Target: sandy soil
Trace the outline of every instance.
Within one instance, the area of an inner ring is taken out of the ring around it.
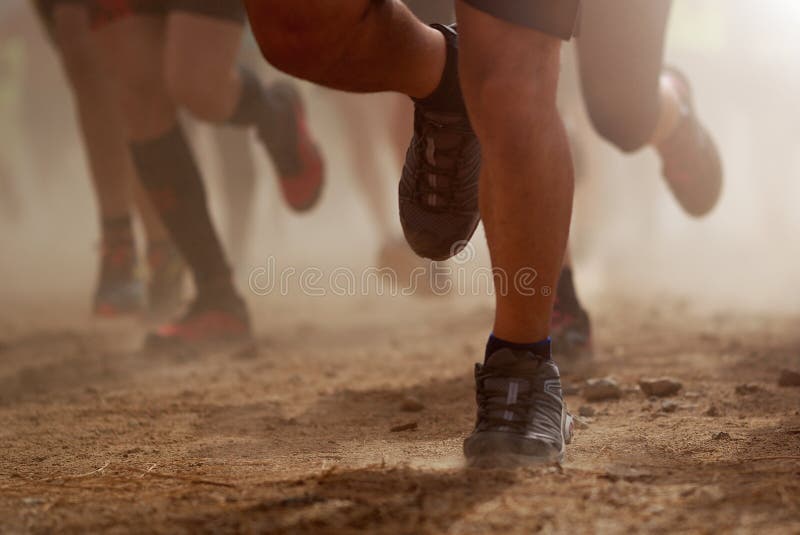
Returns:
[[[125,326],[105,326],[66,332],[20,327],[0,328],[0,531],[7,533],[84,532],[243,533],[628,533],[800,533],[800,389],[777,386],[780,369],[800,366],[800,317],[753,317],[741,312],[700,313],[681,303],[642,304],[614,299],[597,309],[598,375],[612,374],[626,391],[622,400],[589,404],[580,396],[581,377],[570,378],[570,409],[592,404],[597,413],[578,434],[563,466],[490,471],[464,468],[460,444],[473,423],[472,362],[478,358],[491,314],[485,301],[374,300],[267,307],[259,312],[261,327],[258,355],[148,356],[131,351],[138,341]],[[650,400],[635,386],[641,376],[671,375],[685,385],[668,413],[660,400]],[[424,406],[417,413],[402,410],[410,397]],[[403,424],[417,424],[413,430],[391,432]]]

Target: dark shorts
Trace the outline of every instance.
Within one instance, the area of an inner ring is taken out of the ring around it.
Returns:
[[[448,24],[454,22],[455,18],[454,11],[454,0],[404,0],[405,3],[419,19],[428,24],[437,23]]]
[[[101,26],[128,16],[139,15],[163,17],[170,13],[179,11],[237,23],[244,24],[246,17],[244,6],[241,0],[86,0],[92,5],[92,16],[95,26]]]
[[[468,4],[495,17],[508,22],[526,27],[566,40],[572,39],[576,32],[580,10],[581,0],[463,0]]]

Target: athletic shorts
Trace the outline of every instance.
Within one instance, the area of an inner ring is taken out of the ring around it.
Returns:
[[[420,20],[428,24],[437,23],[448,24],[454,22],[455,18],[454,11],[454,0],[404,0],[405,3]]]
[[[101,26],[125,17],[135,15],[142,15],[163,17],[174,11],[179,11],[237,23],[244,24],[246,17],[244,6],[241,0],[88,0],[92,8],[92,17],[94,26]]]
[[[564,40],[569,40],[575,35],[578,24],[581,0],[463,0],[468,4],[495,17],[508,22],[530,28]]]

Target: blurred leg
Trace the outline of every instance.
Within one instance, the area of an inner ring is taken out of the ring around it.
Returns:
[[[494,268],[502,272],[508,281],[497,285],[497,309],[494,331],[496,337],[515,343],[531,343],[547,339],[554,295],[539,291],[531,296],[513,282],[518,275],[529,271],[536,274],[535,285],[538,289],[556,287],[568,235],[573,189],[572,165],[566,133],[556,107],[556,90],[558,81],[560,42],[557,38],[500,20],[460,2],[457,7],[461,40],[460,71],[463,91],[474,127],[482,142],[483,154],[480,189],[480,203]]]

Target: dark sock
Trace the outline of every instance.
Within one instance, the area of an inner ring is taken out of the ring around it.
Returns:
[[[231,125],[246,127],[253,126],[260,127],[265,123],[270,122],[277,112],[279,107],[269,95],[260,79],[248,69],[242,68],[240,72],[242,80],[242,92],[235,111],[227,123]]]
[[[444,71],[439,85],[430,96],[420,99],[412,99],[418,104],[423,107],[446,112],[456,112],[467,113],[459,81],[458,64],[458,35],[455,29],[455,25],[447,26],[440,24],[434,24],[430,26],[439,31],[445,36],[446,46],[446,61]]]
[[[254,73],[247,69],[241,68],[242,85],[242,93],[236,109],[227,123],[233,126],[244,127],[255,127],[270,156],[282,174],[291,175],[295,174],[300,164],[296,159],[292,147],[296,146],[296,132],[294,112],[286,92],[277,86],[268,89]]]
[[[517,351],[528,351],[536,355],[547,359],[551,359],[551,342],[550,338],[538,342],[530,343],[515,343],[506,341],[496,337],[492,334],[489,338],[486,347],[485,360],[488,360],[491,355],[500,350],[505,348]]]
[[[578,298],[574,283],[572,270],[568,267],[561,270],[557,291],[558,305],[561,309],[573,312],[578,312],[583,309]]]
[[[236,295],[228,265],[208,210],[205,191],[201,176],[181,126],[177,126],[158,139],[132,144],[132,154],[141,180],[176,245],[192,271],[199,299],[218,301]]]

